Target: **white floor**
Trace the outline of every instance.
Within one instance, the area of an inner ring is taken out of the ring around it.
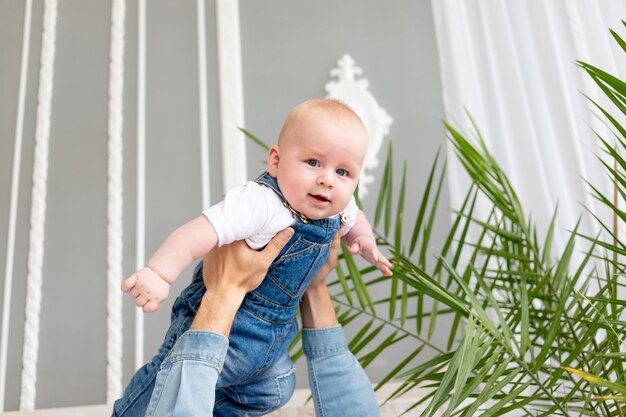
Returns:
[[[111,412],[111,405],[96,405],[92,406],[39,410],[27,412],[8,412],[0,413],[0,417],[109,417]],[[381,413],[383,417],[395,417],[399,415],[427,392],[422,390],[413,390],[403,397],[384,404],[383,403],[390,393],[395,389],[396,385],[392,384],[388,384],[376,394],[381,406]],[[288,404],[280,410],[270,415],[270,417],[314,417],[315,415],[312,402],[307,400],[311,394],[308,390],[297,390]],[[418,407],[403,415],[408,417],[419,416],[424,407]]]

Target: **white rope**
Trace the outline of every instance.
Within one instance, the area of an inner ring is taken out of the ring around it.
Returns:
[[[27,77],[28,70],[32,5],[32,0],[26,0],[24,16],[23,36],[17,111],[11,186],[9,218],[8,225],[6,254],[2,322],[2,333],[0,339],[0,412],[4,411],[4,402],[6,382],[8,346],[8,339],[10,320],[10,313],[12,290],[17,208],[17,203],[19,192],[19,178],[21,163],[21,154],[23,138],[23,126]]]
[[[125,13],[125,0],[112,0],[109,81],[109,109],[108,132],[109,136],[108,149],[108,209],[107,218],[108,222],[107,275],[107,368],[106,372],[107,384],[106,398],[109,405],[122,394],[122,295],[120,288],[122,278],[123,234],[122,220],[123,215],[123,111]]]
[[[137,114],[137,191],[136,226],[136,268],[137,270],[144,266],[145,260],[145,81],[145,43],[146,25],[145,21],[146,9],[146,5],[145,0],[139,0],[138,5],[138,74],[137,78],[138,88],[138,94],[137,101],[138,105]],[[143,358],[144,344],[144,317],[141,308],[135,308],[135,365],[137,369],[142,366],[144,362]]]
[[[22,371],[20,405],[20,410],[33,410],[35,406],[37,358],[39,342],[39,319],[41,307],[41,296],[44,243],[44,229],[46,209],[46,203],[48,160],[48,144],[49,140],[53,83],[57,9],[57,0],[46,0],[44,8],[40,72],[39,79],[37,118],[34,154],[32,201],[30,227],[26,307],[25,311],[24,344],[22,360]]]
[[[197,0],[197,26],[198,48],[198,66],[199,88],[200,147],[201,169],[201,183],[202,211],[209,207],[210,197],[209,151],[208,116],[207,75],[206,40],[206,17],[204,0]]]

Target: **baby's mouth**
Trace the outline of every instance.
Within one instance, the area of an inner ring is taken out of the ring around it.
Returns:
[[[309,194],[313,199],[321,203],[325,203],[330,202],[330,199],[326,197],[323,195]]]

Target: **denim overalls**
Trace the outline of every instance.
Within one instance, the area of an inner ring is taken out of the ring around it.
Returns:
[[[295,233],[270,267],[264,280],[257,289],[247,294],[235,317],[229,337],[229,347],[224,366],[216,385],[214,416],[261,416],[282,407],[290,398],[295,388],[295,377],[292,363],[288,354],[288,347],[298,331],[296,316],[299,301],[314,275],[326,261],[333,236],[341,225],[340,216],[311,221],[293,210],[295,221],[292,225]],[[193,280],[174,302],[170,327],[157,355],[134,374],[121,399],[115,402],[113,416],[136,417],[144,416],[160,365],[177,340],[189,327],[205,292],[202,276],[202,262],[196,266]],[[265,173],[255,181],[273,189],[282,200],[286,202],[274,178]]]

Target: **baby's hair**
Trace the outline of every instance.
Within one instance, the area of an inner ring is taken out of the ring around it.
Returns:
[[[346,104],[338,99],[330,98],[313,98],[305,101],[296,106],[288,113],[279,135],[279,143],[286,133],[289,130],[302,114],[312,109],[317,109],[322,110],[332,116],[353,118],[365,127],[360,117]]]

